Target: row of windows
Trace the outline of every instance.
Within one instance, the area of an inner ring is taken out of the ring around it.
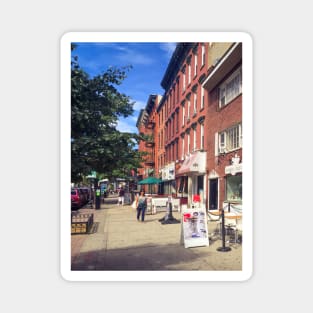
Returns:
[[[167,121],[165,129],[161,131],[161,135],[159,135],[159,146],[162,147],[178,133],[180,124],[179,121],[181,118],[181,126],[184,126],[198,111],[198,100],[197,87],[192,92],[188,93],[182,103],[181,110],[181,116],[179,116],[179,111],[178,109],[173,113],[171,118]],[[182,159],[193,151],[199,149],[204,149],[204,125],[200,123],[200,137],[197,143],[197,134],[196,129],[190,129],[192,130],[184,135],[186,139],[178,141],[178,139],[166,149],[166,153],[159,158],[159,163],[161,167],[167,163],[178,159]],[[215,155],[231,152],[242,147],[242,133],[241,124],[237,124],[221,132],[215,134]],[[218,93],[218,107],[222,108],[231,102],[235,98],[242,93],[242,71],[241,67],[235,71],[217,87]],[[200,111],[204,106],[204,90],[201,85],[200,94]],[[166,105],[159,114],[159,123],[163,121],[164,115],[168,108]],[[197,65],[196,54],[194,59]],[[189,58],[189,63],[192,61]]]
[[[179,117],[179,110],[173,113],[171,118],[167,122],[164,133],[165,137],[165,142],[171,139],[175,134],[179,132],[179,118],[181,118],[181,122],[182,128],[200,111],[204,108],[205,98],[205,94],[204,89],[201,85],[200,90],[200,110],[198,107],[198,96],[196,90],[193,92],[188,94],[182,103],[181,110],[181,117]],[[221,108],[225,106],[229,103],[235,98],[242,93],[242,71],[240,67],[228,78],[218,87],[219,95],[219,107]],[[159,115],[159,124],[163,113],[163,109]]]
[[[196,127],[182,137],[181,140],[178,139],[168,146],[164,155],[159,157],[159,163],[160,167],[164,166],[168,162],[174,161],[178,159],[184,159],[186,155],[188,155],[194,151],[204,149],[204,126],[203,122],[200,126],[200,136],[201,137],[197,138],[197,131]],[[215,134],[215,155],[218,156],[218,155],[236,150],[242,147],[242,128],[241,123],[231,126],[230,128],[226,129],[221,132]],[[179,154],[179,146],[181,146],[180,155]]]
[[[197,76],[198,72],[198,59],[200,56],[201,62],[201,67],[205,66],[205,60],[206,56],[205,49],[205,43],[201,43],[198,50],[198,46],[195,52],[191,54],[187,60],[186,64],[184,65],[180,75],[182,75],[182,83],[179,75],[171,88],[168,93],[167,98],[161,111],[159,117],[159,126],[168,118],[174,108],[179,102],[181,98],[180,91],[181,89],[181,94],[184,94],[186,90],[187,84],[190,85],[192,81],[192,71],[194,80]],[[203,100],[204,94],[203,90],[201,90],[201,107],[203,107]],[[186,71],[189,78],[186,81]],[[179,86],[181,82],[182,86]]]
[[[183,79],[182,93],[186,92],[186,70],[187,72],[187,85],[191,84],[192,68],[192,63],[193,65],[193,73],[194,79],[197,75],[198,69],[198,53],[193,53],[195,54],[191,54],[188,59],[187,57],[187,62],[182,71]],[[205,60],[206,56],[205,51],[205,45],[203,42],[200,46],[201,60],[201,66],[202,68],[205,64]]]
[[[232,74],[232,75],[219,86],[219,107],[221,108],[225,106],[230,102],[242,92],[242,72],[241,68],[237,70]]]

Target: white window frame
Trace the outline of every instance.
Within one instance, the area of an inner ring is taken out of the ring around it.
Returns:
[[[198,61],[197,58],[198,60],[197,54],[194,54],[194,77],[198,76],[197,75],[197,65]]]
[[[188,84],[192,83],[191,82],[191,63],[188,63]]]
[[[235,98],[242,93],[242,69],[240,66],[240,68],[235,71],[235,72],[220,85],[218,89],[219,91],[219,108],[221,108],[225,106],[229,103]]]
[[[187,99],[187,118],[189,121],[190,117],[190,112],[191,104],[190,99],[191,98]]]
[[[182,152],[181,159],[184,159],[185,155],[185,139],[183,136],[182,141]]]
[[[190,153],[190,133],[187,133],[187,150],[189,156]]]
[[[204,149],[204,124],[202,124],[204,123],[200,124],[200,139],[201,137],[200,144],[200,148],[201,150]]]
[[[193,131],[193,151],[196,151],[196,128],[194,128]]]
[[[204,89],[201,85],[201,103],[200,101],[201,105],[200,103],[200,109],[203,109],[204,107]]]
[[[197,94],[198,93],[194,92],[193,103],[194,114],[197,114]]]
[[[224,153],[226,153],[242,148],[242,129],[241,124],[237,124],[219,133],[218,138],[218,146],[219,154]]]
[[[185,123],[185,105],[183,105],[182,108],[182,124],[184,127]]]
[[[203,44],[201,44],[201,65],[202,67],[205,63],[205,45]]]

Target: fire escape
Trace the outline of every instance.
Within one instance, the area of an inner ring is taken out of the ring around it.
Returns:
[[[153,132],[154,126],[155,128],[155,123],[151,121],[146,121],[148,122],[144,125],[147,127],[145,128],[149,130],[146,135],[146,139],[145,144],[146,150],[148,153],[145,160],[145,164],[148,168],[147,167],[147,172],[148,176],[150,176],[154,174],[155,158],[155,144]]]

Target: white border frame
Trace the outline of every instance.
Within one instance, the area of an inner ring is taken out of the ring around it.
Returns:
[[[242,32],[70,32],[63,35],[61,39],[60,71],[61,75],[60,80],[61,99],[60,110],[60,238],[60,271],[63,278],[70,281],[242,281],[250,279],[252,275],[253,261],[252,247],[253,243],[252,229],[253,207],[253,187],[252,168],[253,135],[252,120],[253,115],[252,74],[252,39],[249,34]],[[245,233],[242,250],[242,271],[237,271],[117,271],[71,271],[71,248],[70,219],[69,209],[70,205],[69,188],[71,180],[71,154],[70,150],[71,118],[71,51],[70,47],[72,42],[242,42],[242,74],[243,112],[242,124],[244,128],[243,171],[244,194],[243,209],[244,213],[243,228]]]

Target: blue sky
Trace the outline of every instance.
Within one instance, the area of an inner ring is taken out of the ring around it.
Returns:
[[[122,66],[132,65],[132,69],[128,73],[127,77],[117,89],[131,98],[135,102],[134,109],[134,115],[125,119],[121,118],[116,129],[126,132],[137,132],[136,123],[140,109],[144,108],[150,94],[158,94],[163,95],[164,91],[160,84],[176,45],[175,43],[77,43],[77,49],[73,51],[73,55],[77,55],[79,64],[91,77],[103,73],[110,66],[124,67]]]

